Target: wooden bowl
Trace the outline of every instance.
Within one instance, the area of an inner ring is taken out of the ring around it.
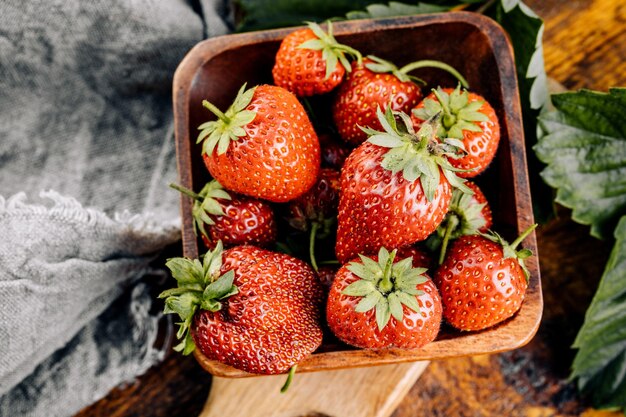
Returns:
[[[512,48],[504,31],[493,21],[480,15],[466,12],[448,13],[378,20],[366,20],[335,23],[333,27],[337,40],[356,48],[366,54],[372,54],[392,61],[400,66],[419,59],[434,59],[444,61],[459,70],[468,80],[472,90],[484,96],[495,109],[501,124],[501,140],[496,158],[487,171],[477,178],[490,203],[494,216],[494,229],[510,239],[534,223],[527,171],[520,103]],[[198,125],[207,120],[209,114],[200,103],[206,98],[223,110],[229,105],[244,81],[251,85],[272,82],[271,71],[280,41],[294,28],[224,36],[203,41],[194,47],[183,60],[175,73],[173,91],[177,159],[180,184],[197,191],[210,178],[201,158],[201,146],[195,144]],[[325,342],[319,349],[299,364],[298,372],[316,371],[483,354],[515,349],[525,344],[533,337],[540,323],[543,305],[535,233],[525,240],[524,246],[532,250],[535,255],[526,261],[531,276],[525,300],[519,312],[512,318],[491,329],[478,332],[459,332],[444,325],[437,340],[420,349],[410,350],[397,349],[369,350],[355,349],[336,342]],[[181,201],[183,250],[186,257],[195,258],[199,253],[199,242],[194,234],[190,199],[183,197]],[[208,359],[196,349],[195,355],[200,364],[211,374],[224,377],[241,377],[249,374]],[[414,73],[427,81],[430,86],[456,86],[455,80],[440,70],[420,70]]]

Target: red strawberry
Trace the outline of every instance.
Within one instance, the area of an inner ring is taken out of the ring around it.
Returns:
[[[511,317],[519,310],[524,298],[529,277],[523,261],[533,254],[527,249],[515,251],[520,242],[533,231],[537,225],[533,225],[510,245],[496,234],[492,236],[480,235],[462,236],[453,242],[442,265],[436,271],[434,280],[441,293],[443,308],[443,315],[446,321],[457,329],[470,331],[488,328]]]
[[[448,155],[454,147],[446,143],[440,143],[434,136],[437,120],[433,119],[423,126],[417,133],[413,131],[409,116],[403,113],[396,113],[405,126],[397,125],[393,112],[388,107],[384,116],[379,108],[378,113],[384,132],[365,129],[370,135],[369,139],[350,154],[342,170],[336,250],[337,259],[343,264],[361,253],[366,254],[375,253],[381,247],[398,248],[425,239],[438,227],[448,210],[453,185],[470,192],[452,170],[444,155]]]
[[[274,374],[285,372],[311,353],[322,343],[322,331],[319,321],[320,307],[322,299],[322,288],[313,271],[303,262],[287,255],[276,253],[250,246],[240,246],[222,252],[221,241],[214,250],[206,253],[203,261],[175,258],[168,260],[167,264],[178,283],[178,287],[164,292],[159,297],[165,297],[165,313],[178,313],[182,321],[178,333],[178,338],[183,340],[175,349],[188,355],[197,346],[206,357],[251,373]]]
[[[423,96],[419,87],[415,82],[424,82],[407,74],[414,69],[428,66],[441,68],[453,73],[466,85],[465,79],[452,68],[445,64],[437,61],[418,61],[399,69],[392,63],[373,56],[368,56],[362,63],[352,62],[353,69],[337,92],[333,105],[333,118],[342,139],[353,145],[359,145],[367,139],[367,135],[360,127],[367,127],[377,130],[383,129],[377,118],[377,107],[384,108],[391,104],[392,110],[407,113],[420,102]]]
[[[431,248],[440,248],[439,265],[443,262],[449,241],[459,238],[460,236],[477,234],[486,232],[492,227],[492,213],[486,198],[477,185],[467,180],[464,184],[473,191],[473,194],[465,193],[456,189],[453,192],[449,210],[445,218],[441,224],[437,229],[436,234],[432,236],[433,241],[430,244]]]
[[[318,269],[314,254],[315,239],[323,239],[332,233],[331,227],[335,225],[339,198],[339,187],[340,173],[334,169],[326,168],[322,168],[317,182],[308,192],[289,203],[289,212],[288,221],[290,225],[297,230],[304,231],[310,231],[310,253],[311,263],[316,272]]]
[[[198,142],[203,141],[203,157],[210,174],[226,188],[238,193],[275,202],[286,202],[303,194],[315,183],[320,165],[320,150],[317,136],[304,109],[295,96],[286,90],[277,86],[262,85],[246,90],[244,84],[233,103],[224,114],[205,99],[202,104],[216,115],[219,119],[202,124]]]
[[[328,325],[336,336],[347,344],[364,348],[384,348],[389,347],[418,348],[434,340],[438,334],[442,315],[442,309],[440,296],[432,280],[425,275],[426,268],[413,267],[411,257],[394,263],[396,251],[388,252],[385,248],[381,248],[377,256],[370,258],[363,256],[341,267],[336,275],[328,297],[326,313]]]
[[[195,232],[199,231],[203,241],[208,248],[213,249],[218,241],[222,241],[225,247],[230,247],[245,244],[251,244],[261,246],[267,246],[276,240],[277,228],[272,209],[268,203],[258,200],[236,195],[231,196],[223,188],[219,182],[212,180],[206,184],[198,194],[181,186],[174,184],[170,184],[171,187],[194,199],[192,213],[194,220]]]
[[[301,97],[327,93],[335,88],[342,80],[346,72],[352,70],[346,54],[360,60],[361,56],[359,52],[345,45],[339,44],[332,35],[332,25],[328,21],[328,34],[317,23],[309,23],[308,28],[296,30],[285,37],[280,45],[272,72],[275,84],[288,90]]]
[[[468,178],[475,177],[486,169],[495,156],[500,138],[500,129],[498,119],[493,108],[482,96],[461,89],[460,85],[455,89],[438,89],[424,99],[412,112],[414,122],[417,127],[425,120],[437,113],[443,112],[442,123],[438,133],[440,138],[454,138],[463,141],[467,155],[458,159],[450,160],[451,165],[467,171],[458,173],[459,177]]]

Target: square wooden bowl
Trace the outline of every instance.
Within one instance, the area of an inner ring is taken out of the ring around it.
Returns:
[[[477,181],[487,196],[494,214],[494,229],[510,240],[534,223],[528,179],[519,96],[512,49],[504,30],[491,20],[478,14],[462,12],[387,19],[340,22],[333,25],[335,35],[339,42],[347,44],[367,54],[372,54],[391,61],[400,66],[419,59],[434,59],[444,61],[459,70],[468,80],[472,90],[484,96],[496,110],[501,126],[501,140],[495,161]],[[200,103],[206,98],[223,110],[229,105],[244,82],[253,85],[272,82],[271,69],[281,40],[294,28],[224,36],[203,41],[194,47],[183,60],[175,73],[173,91],[177,159],[180,183],[187,188],[199,190],[210,177],[201,159],[201,146],[195,144],[198,125],[207,120],[209,114]],[[483,354],[510,350],[524,345],[533,337],[540,323],[543,305],[535,233],[525,240],[524,246],[532,250],[535,255],[526,261],[531,276],[525,300],[520,310],[514,317],[493,328],[478,332],[460,332],[443,325],[437,340],[420,349],[410,350],[397,349],[369,350],[356,349],[334,342],[325,341],[319,349],[299,364],[298,372],[316,371]],[[184,255],[193,259],[199,255],[199,242],[194,234],[190,199],[182,197],[181,204],[183,226],[182,233]],[[206,358],[196,349],[195,354],[198,361],[211,374],[224,377],[241,377],[249,374]],[[417,75],[429,82],[429,86],[456,86],[455,80],[440,71],[420,70]]]

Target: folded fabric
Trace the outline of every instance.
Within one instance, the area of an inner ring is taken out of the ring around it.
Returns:
[[[230,8],[227,0],[188,1],[180,0],[3,0],[0,4],[0,416],[69,416],[107,393],[111,388],[136,376],[163,357],[163,347],[155,344],[160,315],[154,305],[154,281],[163,277],[149,265],[161,250],[179,238],[178,194],[166,186],[177,178],[172,130],[171,87],[173,73],[186,52],[204,37],[227,33]]]

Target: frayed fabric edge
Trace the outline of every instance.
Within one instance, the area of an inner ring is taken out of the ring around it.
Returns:
[[[80,223],[99,228],[105,231],[119,231],[120,226],[127,228],[130,232],[163,236],[168,241],[174,242],[180,236],[180,218],[178,217],[164,223],[156,221],[152,213],[148,212],[139,214],[134,214],[126,210],[114,214],[112,218],[102,211],[91,207],[85,207],[73,197],[64,196],[53,190],[43,190],[38,194],[41,199],[53,202],[52,206],[27,202],[27,195],[23,191],[6,198],[0,194],[0,216],[21,216],[26,215],[53,218],[70,222]]]

